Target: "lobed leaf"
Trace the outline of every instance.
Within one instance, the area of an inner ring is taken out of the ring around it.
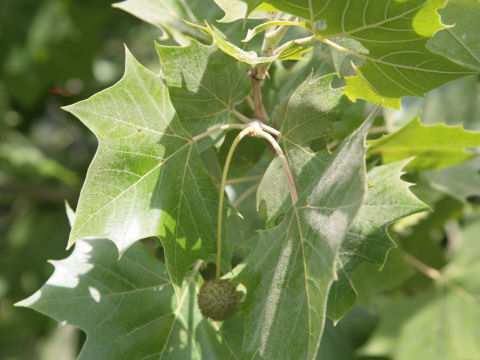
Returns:
[[[255,51],[245,51],[227,40],[227,37],[218,29],[214,26],[207,23],[205,27],[189,23],[191,25],[202,30],[211,36],[215,45],[224,52],[243,63],[254,65],[265,63],[270,63],[277,59],[284,60],[303,60],[302,55],[311,50],[311,47],[303,43],[296,40],[293,40],[285,44],[285,45],[280,52],[271,56],[258,56]]]
[[[427,43],[427,48],[436,53],[443,55],[452,60],[472,68],[478,71],[480,70],[480,43],[476,31],[471,30],[480,28],[480,2],[469,0],[450,0],[445,8],[440,11],[442,21],[446,24],[452,25],[436,33]]]
[[[313,80],[310,75],[293,93],[287,103],[282,121],[281,137],[279,141],[287,151],[285,155],[289,161],[293,177],[298,191],[308,188],[313,182],[317,180],[323,170],[322,164],[326,164],[332,157],[325,152],[315,154],[309,147],[313,140],[327,138],[332,131],[332,123],[340,119],[340,110],[343,104],[344,98],[341,90],[332,88],[331,83],[336,75],[330,74]],[[276,219],[291,206],[288,185],[280,162],[276,158],[268,168],[260,185],[257,195],[257,207],[265,207],[268,222]],[[299,176],[303,173],[310,176]]]
[[[153,256],[143,245],[138,243],[133,246],[118,260],[118,254],[113,244],[106,239],[78,240],[73,251],[66,259],[51,262],[56,269],[43,287],[30,297],[18,303],[17,306],[28,307],[51,317],[62,324],[69,323],[87,332],[87,339],[78,359],[110,359],[114,360],[131,359],[203,359],[207,358],[238,359],[234,349],[238,341],[234,332],[239,320],[233,317],[229,325],[222,326],[205,320],[197,307],[196,294],[198,290],[199,274],[199,263],[184,281],[178,299],[175,294],[173,285],[169,279],[165,265]]]
[[[445,6],[446,0],[410,0],[406,1],[364,0],[357,1],[345,0],[338,1],[316,0],[289,1],[285,0],[271,0],[267,2],[279,9],[306,19],[314,29],[317,20],[326,20],[326,29],[315,31],[320,40],[339,50],[363,59],[365,63],[357,69],[357,75],[346,78],[345,94],[352,100],[360,98],[389,107],[400,108],[400,97],[405,96],[422,96],[428,91],[438,87],[445,83],[477,71],[452,62],[443,56],[433,53],[426,48],[427,42],[437,31],[444,29],[437,11]],[[358,41],[368,50],[368,54],[348,49],[336,43],[335,38],[347,37]],[[249,0],[249,8],[253,8],[260,2],[257,0]]]
[[[269,14],[268,11],[256,10],[247,15],[247,5],[245,2],[238,0],[214,0],[217,5],[224,11],[225,15],[222,19],[218,20],[218,22],[225,23],[230,23],[238,20],[249,19],[261,19],[268,18]]]
[[[251,82],[246,74],[248,66],[237,62],[220,51],[215,45],[207,46],[195,41],[191,41],[188,46],[181,47],[156,45],[156,50],[159,55],[162,67],[162,77],[168,87],[171,100],[184,128],[193,136],[205,131],[212,126],[224,124],[228,121],[229,114],[237,103],[241,102],[249,93],[251,88]]]
[[[185,1],[177,0],[126,0],[113,4],[113,7],[121,9],[159,28],[163,33],[162,38],[167,39],[171,33],[175,39],[183,43],[186,41],[183,34],[207,39],[203,34],[185,24],[184,19],[191,21],[198,22],[197,16],[201,17],[200,22],[207,18],[210,20],[216,19],[220,14],[218,10],[215,6],[205,6],[198,2],[189,2],[188,5]]]
[[[351,275],[360,263],[365,262],[373,263],[379,267],[383,267],[389,250],[396,246],[388,231],[388,226],[395,221],[412,214],[428,209],[426,205],[415,197],[409,190],[410,184],[401,180],[402,170],[411,159],[376,167],[368,172],[367,177],[369,186],[366,199],[355,218],[353,223],[348,232],[339,252],[338,280],[334,282],[330,290],[327,311],[328,316],[335,323],[341,319],[350,309],[355,304],[357,296],[355,288],[350,279]]]
[[[140,65],[127,51],[126,69],[123,78],[115,85],[93,96],[89,99],[67,107],[66,110],[75,115],[94,132],[99,141],[99,147],[89,169],[79,200],[76,217],[69,239],[69,247],[78,239],[89,237],[107,238],[113,241],[121,253],[139,239],[151,236],[160,237],[165,249],[166,263],[174,285],[180,285],[187,270],[197,259],[207,259],[208,255],[216,252],[216,221],[218,190],[201,163],[197,146],[192,136],[208,128],[209,120],[198,123],[186,116],[196,110],[192,105],[186,110],[181,109],[183,91],[174,94],[180,114],[186,117],[184,128],[171,102],[169,93],[161,78]],[[173,77],[190,71],[199,77],[188,82],[198,88],[199,98],[203,92],[209,93],[203,98],[215,104],[215,96],[221,100],[224,93],[231,94],[229,86],[242,84],[241,79],[232,84],[222,81],[221,96],[208,92],[210,83],[212,69],[207,66],[208,58],[201,68],[187,56],[179,59],[177,51],[183,55],[187,48],[170,48],[170,57],[184,61],[184,68],[177,73],[169,74],[169,67],[165,68],[164,75]],[[203,111],[201,120],[226,113],[234,104],[219,101],[215,110],[221,114],[211,114],[208,108]],[[216,63],[215,69],[226,67],[234,77],[240,71],[233,62]],[[234,102],[244,91],[229,100]],[[204,51],[214,53],[207,46]],[[205,82],[195,82],[203,78]]]
[[[348,137],[329,161],[325,163],[322,159],[311,159],[320,163],[319,177],[308,188],[300,188],[300,199],[287,210],[281,223],[275,227],[260,233],[257,247],[245,261],[245,265],[235,279],[245,285],[247,292],[247,298],[243,307],[246,318],[244,346],[244,357],[312,359],[316,356],[324,324],[326,303],[330,286],[335,277],[336,258],[342,241],[362,202],[365,193],[364,140],[373,119],[371,116],[358,130]],[[307,171],[299,175],[309,177],[311,173]]]

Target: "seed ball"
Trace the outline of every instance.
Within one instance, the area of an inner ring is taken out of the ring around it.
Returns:
[[[217,321],[222,321],[227,319],[234,315],[237,309],[239,299],[236,290],[236,285],[225,280],[218,280],[214,279],[205,282],[200,289],[198,296],[198,304],[201,312],[204,317]]]

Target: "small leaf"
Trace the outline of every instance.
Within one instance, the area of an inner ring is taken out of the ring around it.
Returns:
[[[227,37],[218,29],[214,26],[207,23],[205,27],[204,27],[190,23],[189,24],[202,30],[212,36],[214,44],[218,46],[223,52],[244,63],[255,65],[263,63],[270,63],[277,59],[286,60],[303,60],[302,55],[311,50],[311,47],[301,41],[293,40],[283,45],[281,51],[273,56],[258,56],[255,51],[245,51],[227,40]]]
[[[307,28],[307,24],[306,22],[302,22],[290,21],[282,20],[284,21],[271,21],[263,23],[259,25],[252,29],[249,29],[246,36],[244,40],[241,41],[246,42],[250,41],[254,36],[255,36],[270,27],[275,26],[299,26],[305,28]]]
[[[198,264],[184,282],[178,300],[164,265],[157,259],[141,244],[137,243],[128,250],[119,261],[116,249],[110,241],[102,239],[77,240],[73,253],[67,258],[59,261],[51,261],[56,269],[43,287],[30,297],[16,304],[31,308],[53,318],[61,323],[68,323],[78,327],[86,332],[87,340],[78,359],[102,359],[123,360],[145,358],[178,359],[203,359],[207,358],[236,359],[237,357],[233,349],[237,341],[232,330],[238,319],[233,317],[228,326],[229,330],[224,333],[223,327],[203,319],[197,306],[196,296],[199,281]]]
[[[207,23],[205,27],[191,23],[188,23],[192,26],[202,30],[211,36],[214,44],[218,46],[222,51],[236,59],[240,61],[248,64],[253,65],[264,63],[269,63],[275,60],[276,57],[272,56],[264,57],[258,56],[255,51],[246,51],[240,48],[228,41],[225,35],[218,29],[214,26]]]
[[[201,20],[207,19],[213,21],[221,16],[221,13],[212,1],[207,7],[204,3],[209,1],[202,2],[187,2],[180,0],[126,0],[113,4],[113,7],[121,9],[157,27],[163,31],[162,39],[168,38],[170,32],[177,42],[185,43],[188,41],[184,36],[184,34],[206,40],[208,38],[202,33],[184,23],[184,20],[198,22],[197,17]]]
[[[246,18],[251,19],[264,19],[269,17],[268,12],[264,11],[257,10],[252,12],[247,16],[247,5],[245,2],[238,0],[214,0],[217,5],[225,12],[225,16],[217,22],[224,23],[230,23],[238,20],[242,20]]]

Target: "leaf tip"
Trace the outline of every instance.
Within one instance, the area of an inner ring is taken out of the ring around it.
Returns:
[[[72,227],[75,219],[75,212],[71,207],[67,199],[64,200],[65,204],[65,207],[66,213],[70,226],[71,227]]]
[[[74,245],[75,241],[72,237],[70,237],[67,244],[66,249],[67,251]]]
[[[28,308],[29,307],[39,300],[41,296],[41,290],[39,290],[35,292],[35,293],[28,297],[13,304],[13,306],[18,307],[24,307]]]

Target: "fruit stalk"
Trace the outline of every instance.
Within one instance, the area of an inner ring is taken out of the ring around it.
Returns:
[[[217,224],[217,262],[216,277],[217,281],[220,280],[221,274],[221,239],[222,229],[223,209],[223,205],[225,192],[225,188],[227,177],[228,171],[233,154],[238,144],[244,136],[248,135],[252,131],[250,126],[241,131],[236,137],[233,142],[228,152],[223,171],[220,188],[219,205],[218,209]]]

